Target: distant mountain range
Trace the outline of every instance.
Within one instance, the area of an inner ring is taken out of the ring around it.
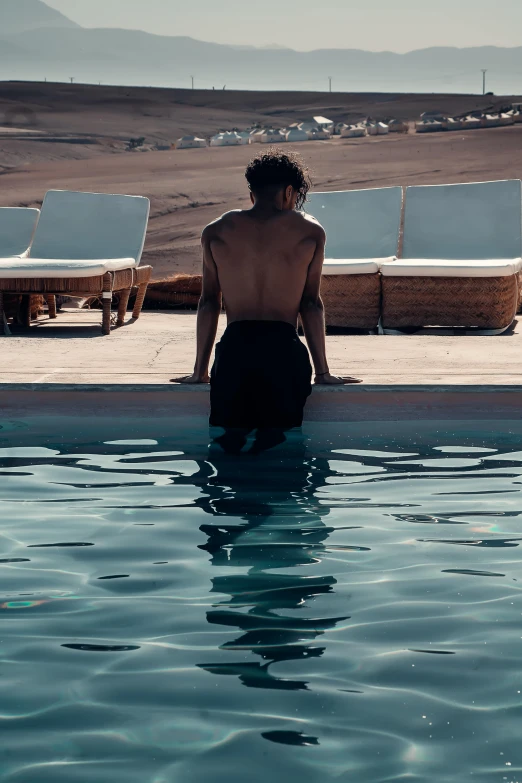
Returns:
[[[327,90],[332,76],[333,91],[446,92],[481,93],[483,68],[488,68],[488,88],[498,94],[522,94],[522,47],[430,48],[405,53],[328,49],[300,52],[275,45],[261,48],[220,45],[184,37],[159,36],[135,30],[83,28],[39,0],[0,0],[0,79],[67,81],[71,76],[78,82],[116,84],[191,87],[193,76],[195,88],[228,89]]]
[[[0,0],[0,36],[15,35],[30,30],[44,27],[67,28],[79,28],[80,26],[40,0]]]

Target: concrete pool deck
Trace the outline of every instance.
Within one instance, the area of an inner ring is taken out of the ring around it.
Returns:
[[[166,385],[171,389],[178,389],[168,379],[192,372],[195,347],[195,312],[144,312],[139,320],[114,331],[106,338],[100,334],[100,311],[71,310],[60,314],[55,321],[42,318],[28,330],[13,328],[13,336],[0,339],[0,391],[26,388],[87,385],[136,387]],[[522,388],[522,320],[501,336],[478,336],[461,332],[406,335],[331,335],[326,338],[331,371],[343,375],[355,375],[363,379],[364,387],[445,387],[477,386]],[[331,391],[340,387],[322,387],[319,391]],[[221,318],[220,333],[226,324]],[[352,391],[360,387],[344,387]]]

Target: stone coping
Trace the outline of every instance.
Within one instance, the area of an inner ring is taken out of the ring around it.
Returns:
[[[174,394],[195,393],[209,393],[210,388],[209,384],[115,383],[0,383],[0,392],[30,391],[47,393],[52,392],[86,392],[90,393],[109,392],[170,393]],[[313,394],[345,394],[388,393],[399,394],[403,392],[447,393],[456,394],[511,393],[522,393],[522,384],[453,384],[419,383],[417,384],[354,384],[334,386],[313,385]]]

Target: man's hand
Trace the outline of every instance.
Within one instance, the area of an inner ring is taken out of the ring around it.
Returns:
[[[362,383],[363,380],[352,377],[339,377],[328,373],[324,374],[315,376],[315,385],[340,385],[355,384]]]
[[[206,384],[210,383],[210,377],[208,373],[204,375],[199,375],[194,373],[194,374],[177,378],[170,379],[170,382],[174,383],[187,384]]]

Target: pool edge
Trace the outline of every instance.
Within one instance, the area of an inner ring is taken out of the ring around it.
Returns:
[[[370,385],[335,387],[315,387],[305,409],[305,421],[314,422],[449,420],[522,420],[522,385],[485,385],[449,386],[445,384],[404,384],[400,385]],[[7,419],[29,417],[78,415],[104,417],[132,418],[155,417],[181,419],[190,416],[207,417],[209,410],[209,387],[205,385],[139,384],[60,384],[46,383],[16,384],[0,384],[0,418]]]

